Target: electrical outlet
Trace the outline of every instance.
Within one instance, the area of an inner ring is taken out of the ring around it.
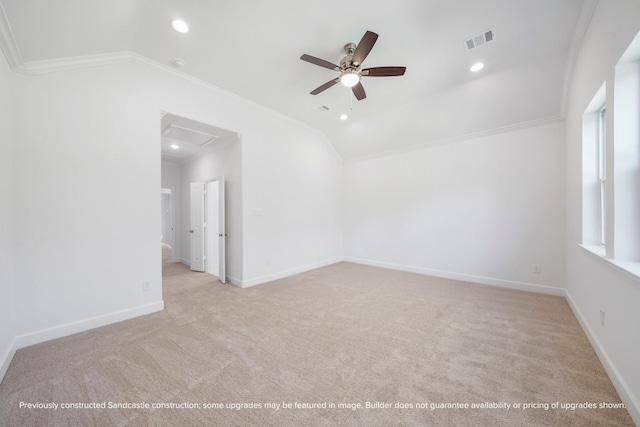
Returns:
[[[542,272],[542,266],[538,265],[534,265],[533,268],[533,273],[536,274],[541,274]]]
[[[151,285],[149,281],[142,281],[142,287],[143,291],[150,291],[151,289]]]
[[[602,327],[606,326],[605,325],[605,311],[601,309],[600,312],[600,322]]]

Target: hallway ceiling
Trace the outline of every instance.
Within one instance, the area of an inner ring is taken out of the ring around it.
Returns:
[[[161,123],[161,153],[163,161],[179,164],[190,160],[234,140],[238,136],[234,132],[172,114],[168,113],[163,113]]]
[[[575,50],[595,4],[594,0],[398,0],[394,2],[371,0],[301,2],[296,0],[247,1],[213,0],[0,0],[23,63],[131,51],[172,68],[177,57],[186,63],[181,71],[323,131],[345,160],[504,129],[563,117],[563,100]],[[298,59],[305,53],[337,64],[344,55],[343,45],[358,42],[367,29],[380,35],[364,66],[402,65],[408,67],[404,77],[363,78],[368,98],[357,102],[348,88],[338,85],[313,97],[309,92],[338,74]],[[469,51],[465,47],[464,41],[492,28],[496,39]],[[188,34],[179,34],[168,25],[172,18],[181,18],[191,26]],[[469,72],[469,67],[480,60],[486,67],[478,73]],[[348,120],[339,120],[342,113],[349,115]]]

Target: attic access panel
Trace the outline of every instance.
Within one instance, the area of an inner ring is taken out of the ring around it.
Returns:
[[[201,147],[219,136],[187,128],[173,124],[171,124],[164,129],[162,136],[165,138]]]

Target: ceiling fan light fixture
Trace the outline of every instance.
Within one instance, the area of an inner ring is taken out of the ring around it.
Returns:
[[[360,80],[360,76],[357,72],[356,70],[348,70],[344,72],[343,72],[341,76],[340,77],[340,82],[346,87],[352,87],[358,84]]]

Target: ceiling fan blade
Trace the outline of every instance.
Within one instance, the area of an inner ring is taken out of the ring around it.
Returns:
[[[352,62],[359,66],[363,62],[370,52],[377,40],[378,34],[374,33],[370,31],[366,31],[366,32],[358,44],[355,51],[353,55]]]
[[[310,92],[310,94],[315,95],[316,95],[333,86],[339,82],[340,80],[341,79],[337,78],[336,79],[329,81]]]
[[[384,67],[377,67],[365,69],[361,70],[361,75],[364,76],[378,77],[387,76],[400,76],[405,75],[406,67],[394,66],[388,66]]]
[[[362,99],[366,98],[366,94],[364,88],[360,82],[359,82],[354,86],[352,88],[353,93],[358,101],[362,100]]]
[[[338,71],[340,70],[339,66],[322,59],[305,54],[304,54],[299,58],[302,60],[319,66],[333,70]]]

